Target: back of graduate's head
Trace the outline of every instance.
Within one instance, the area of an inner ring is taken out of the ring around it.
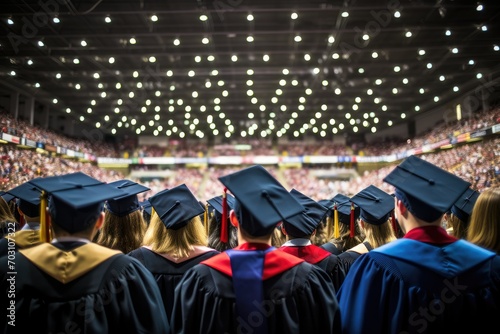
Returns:
[[[219,178],[222,184],[227,187],[235,197],[233,212],[238,221],[238,225],[243,236],[256,237],[270,237],[278,223],[291,216],[298,214],[305,209],[265,168],[259,165],[255,165],[225,176]]]
[[[406,208],[413,216],[423,222],[437,224],[441,222],[441,217],[446,213],[459,197],[471,184],[454,175],[416,156],[412,155],[406,159],[384,178],[384,182],[387,182],[395,187],[395,196]]]
[[[322,219],[327,213],[329,209],[315,200],[295,189],[291,189],[290,193],[305,209],[301,213],[292,216],[284,220],[282,226],[284,227],[285,231],[289,238],[310,238],[315,232]]]
[[[48,208],[51,220],[51,225],[55,226],[55,231],[62,230],[70,234],[76,234],[93,228],[99,219],[103,219],[103,212],[104,202],[108,199],[124,195],[123,191],[110,186],[83,173],[79,172],[63,175],[36,179],[29,181],[47,193],[49,197]]]
[[[207,245],[207,236],[203,225],[200,216],[204,212],[204,208],[185,184],[182,184],[173,188],[164,190],[149,198],[149,201],[152,206],[152,214],[149,226],[144,237],[144,244],[152,247],[154,251],[168,253],[180,257],[187,256],[193,245]]]

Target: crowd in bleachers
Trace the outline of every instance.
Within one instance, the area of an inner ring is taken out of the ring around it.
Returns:
[[[443,125],[425,134],[403,143],[392,140],[381,143],[350,147],[344,145],[328,142],[307,143],[301,142],[280,143],[274,148],[270,141],[262,139],[239,142],[250,146],[252,150],[235,150],[235,144],[214,145],[210,150],[206,143],[174,141],[165,146],[153,145],[135,145],[131,142],[117,151],[112,145],[68,138],[37,126],[31,126],[20,120],[16,121],[9,114],[0,113],[0,121],[3,131],[14,135],[65,147],[99,156],[114,157],[123,156],[124,150],[130,150],[132,157],[170,156],[175,157],[196,157],[226,155],[281,155],[285,156],[318,155],[350,155],[362,152],[365,155],[385,155],[420,147],[425,144],[437,142],[453,134],[476,130],[495,124],[500,121],[500,107],[459,122]],[[6,190],[33,178],[82,171],[107,183],[127,176],[119,172],[97,167],[95,163],[68,159],[27,149],[19,149],[13,144],[0,145],[0,166],[1,188]],[[495,138],[477,143],[471,143],[454,147],[453,149],[425,154],[425,159],[455,174],[472,183],[473,188],[481,191],[499,184],[500,170],[500,138]],[[289,189],[296,188],[317,200],[333,197],[336,193],[353,194],[372,184],[388,192],[392,191],[391,187],[383,182],[381,178],[394,168],[394,164],[376,170],[365,172],[350,181],[316,177],[314,172],[319,166],[309,166],[304,164],[302,168],[288,168],[280,169],[274,166],[265,167]],[[210,198],[223,193],[218,177],[235,171],[241,167],[210,166],[204,169],[175,166],[172,170],[171,176],[164,179],[144,180],[136,179],[152,189],[142,195],[144,199],[164,189],[185,183],[195,190],[200,199]],[[145,165],[131,166],[131,170],[154,170],[157,166]],[[328,168],[327,164],[321,168]]]

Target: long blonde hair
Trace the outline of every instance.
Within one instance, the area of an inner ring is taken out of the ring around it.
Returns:
[[[485,189],[479,196],[473,208],[467,233],[467,240],[475,244],[493,251],[500,255],[500,187]]]
[[[95,242],[101,245],[113,249],[120,250],[124,253],[128,253],[133,250],[139,248],[141,245],[146,228],[146,224],[140,210],[137,210],[125,216],[120,217],[107,210],[105,212],[105,219]]]
[[[397,239],[392,226],[390,220],[387,221],[379,225],[375,225],[364,222],[362,229],[365,235],[365,240],[368,241],[373,248],[376,248],[388,243]]]
[[[143,245],[151,247],[152,250],[158,253],[165,253],[177,258],[188,257],[194,246],[205,246],[208,244],[206,231],[199,216],[196,216],[189,221],[186,225],[178,229],[167,229],[155,211],[151,218],[150,224],[144,236]]]

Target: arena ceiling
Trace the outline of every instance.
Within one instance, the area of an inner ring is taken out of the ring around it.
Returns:
[[[300,138],[308,135],[329,138],[336,134],[362,135],[410,121],[419,115],[445,105],[498,78],[500,67],[500,5],[498,1],[397,1],[246,0],[173,1],[161,0],[103,0],[87,1],[65,0],[5,0],[0,3],[0,26],[3,32],[0,38],[0,83],[4,92],[14,88],[50,105],[50,110],[116,135],[131,133],[179,138],[241,137]]]

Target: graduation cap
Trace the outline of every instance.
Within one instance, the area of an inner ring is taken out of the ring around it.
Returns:
[[[148,199],[157,214],[168,230],[169,229],[176,230],[186,225],[192,218],[200,215],[204,212],[204,208],[185,184],[182,184],[178,186],[170,189],[163,190]]]
[[[1,197],[6,201],[4,202],[8,203],[13,199],[16,197],[14,196],[13,195],[9,193],[4,191],[0,191],[0,197]]]
[[[145,212],[149,215],[151,216],[152,212],[152,206],[148,199],[144,201],[139,203],[140,206],[143,210]]]
[[[374,225],[380,225],[384,223],[389,219],[394,207],[394,197],[373,185],[371,185],[362,190],[351,198],[351,201],[360,207],[360,218],[365,222]]]
[[[416,156],[412,155],[407,158],[382,180],[395,187],[395,196],[404,203],[406,207],[414,216],[427,222],[432,222],[436,220],[450,208],[464,191],[470,186],[470,183]]]
[[[240,225],[246,232],[252,236],[263,236],[272,232],[277,223],[302,212],[304,208],[265,168],[260,165],[255,165],[219,178],[220,182],[226,186],[235,197],[234,209]]]
[[[130,180],[125,179],[108,183],[112,186],[125,192],[126,195],[108,200],[106,204],[106,209],[116,216],[121,217],[125,216],[141,208],[138,198],[137,194],[150,190],[150,188],[137,183]]]
[[[220,195],[207,200],[207,203],[213,208],[213,212],[217,222],[220,223],[222,222],[223,206],[223,195]],[[234,202],[235,198],[230,194],[226,194],[227,198],[226,196],[227,204],[229,209],[233,209],[234,207]],[[229,215],[229,210],[228,213]]]
[[[470,188],[468,188],[458,199],[451,207],[451,213],[464,222],[468,222],[474,206],[480,194],[476,191]]]
[[[14,197],[18,199],[17,204],[18,208],[28,217],[40,217],[40,197],[42,190],[30,183],[26,182],[14,188],[7,191],[7,193]]]
[[[333,201],[336,206],[338,212],[339,222],[340,222],[346,225],[350,225],[351,215],[351,198],[342,194],[338,194],[332,198]],[[360,210],[359,206],[355,204],[354,206],[353,219],[357,220],[360,215]]]
[[[295,215],[283,220],[283,223],[287,233],[294,237],[310,236],[317,227],[326,213],[329,209],[294,188],[289,192],[300,204],[304,206],[305,210],[299,214]]]
[[[53,222],[68,232],[73,233],[84,230],[93,224],[101,212],[105,200],[126,195],[123,191],[91,177],[81,172],[77,172],[58,176],[39,178],[34,179],[28,182],[43,190],[43,192],[50,196],[49,209],[51,216]],[[44,211],[45,204],[43,205],[45,194],[42,194],[41,203],[42,218]],[[44,233],[44,217],[41,222],[42,234]],[[43,242],[48,238],[42,235]]]

